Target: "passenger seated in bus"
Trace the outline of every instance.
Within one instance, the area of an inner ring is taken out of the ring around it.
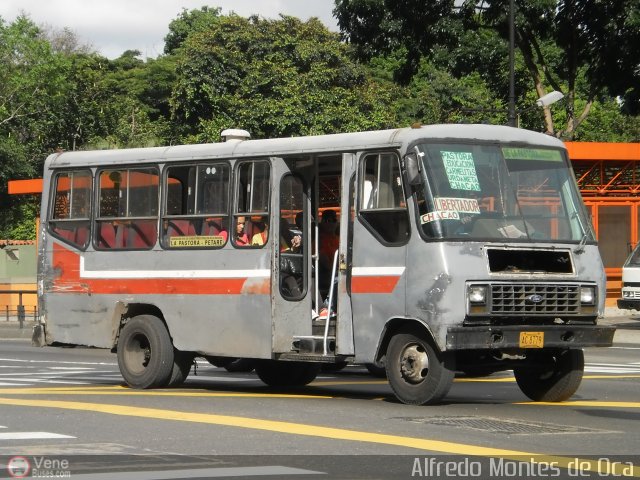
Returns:
[[[280,223],[280,249],[281,253],[280,260],[280,272],[283,292],[292,297],[297,297],[301,296],[303,282],[302,273],[301,236],[292,232],[289,223],[285,218],[281,218]]]
[[[226,243],[228,237],[228,233],[226,229],[222,226],[222,218],[218,217],[207,217],[203,223],[203,227],[202,234],[206,236],[213,236],[222,237]]]
[[[337,234],[337,215],[335,210],[329,209],[323,211],[319,227],[319,246],[318,251],[319,259],[319,289],[323,297],[327,295],[330,287],[331,278],[334,254],[339,247],[339,237]]]
[[[256,233],[252,236],[251,245],[254,246],[260,246],[265,245],[268,237],[268,223],[260,221],[256,221],[258,222],[253,222],[254,226],[258,229],[258,233]]]
[[[241,216],[236,218],[235,238],[234,238],[236,246],[249,246],[249,240],[246,232],[245,231],[245,221],[246,223],[245,217]]]
[[[301,249],[301,236],[292,232],[289,223],[285,218],[281,218],[280,223],[280,232],[281,252],[299,253]]]

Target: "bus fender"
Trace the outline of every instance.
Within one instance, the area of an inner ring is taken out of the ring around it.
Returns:
[[[157,306],[152,304],[132,303],[127,303],[118,301],[114,307],[111,321],[112,329],[111,349],[115,352],[117,348],[117,343],[119,338],[120,332],[128,319],[140,315],[146,314],[158,317],[165,325],[168,332],[169,330],[161,310]]]
[[[428,324],[421,320],[413,317],[407,318],[397,318],[397,317],[388,320],[381,333],[375,355],[375,361],[380,362],[385,356],[389,342],[395,333],[413,328],[423,329],[436,347],[440,348]]]

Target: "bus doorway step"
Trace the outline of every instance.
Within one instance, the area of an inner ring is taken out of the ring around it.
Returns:
[[[309,362],[320,363],[323,365],[334,365],[342,362],[346,362],[346,357],[342,356],[338,356],[330,354],[329,355],[313,354],[303,354],[293,352],[289,353],[284,353],[279,355],[278,360],[286,361]]]
[[[292,345],[292,351],[302,354],[325,355],[325,336],[313,335],[311,336],[304,336],[294,337]],[[335,336],[328,336],[326,339],[326,352],[327,354],[335,352]]]

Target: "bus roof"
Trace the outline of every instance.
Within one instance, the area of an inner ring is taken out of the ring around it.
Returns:
[[[166,160],[177,161],[185,160],[260,157],[343,152],[399,147],[421,139],[497,141],[509,143],[520,143],[561,148],[565,148],[563,143],[554,137],[522,129],[503,126],[468,124],[452,124],[448,125],[431,125],[422,127],[324,135],[254,140],[233,140],[217,143],[126,149],[65,152],[50,155],[44,168],[75,166],[81,165],[94,166],[109,164],[125,164]]]

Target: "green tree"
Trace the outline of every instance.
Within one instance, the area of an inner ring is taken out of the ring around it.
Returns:
[[[624,99],[623,109],[627,112],[637,114],[640,64],[637,46],[640,42],[640,0],[617,0],[613,2],[601,2],[597,0],[518,0],[516,4],[516,43],[523,66],[528,73],[530,87],[525,91],[519,90],[519,99],[525,98],[527,90],[533,90],[538,98],[553,88],[566,94],[563,126],[556,132],[550,110],[545,110],[545,130],[570,139],[588,115],[594,103],[605,94],[610,98],[618,96]],[[405,56],[397,71],[401,80],[408,81],[416,71],[421,57],[432,58],[440,50],[456,51],[465,35],[461,27],[474,32],[490,28],[505,41],[508,36],[507,20],[508,0],[488,0],[480,5],[474,0],[467,0],[459,4],[447,1],[430,2],[426,6],[420,0],[337,0],[335,11],[344,38],[354,45],[361,58],[368,58],[377,54],[402,51]],[[476,58],[500,60],[497,56],[483,57],[488,51],[479,40],[486,38],[486,34],[477,37],[475,48],[479,54]],[[496,63],[485,62],[481,70],[496,69]],[[506,96],[507,89],[496,91],[503,100]]]
[[[47,40],[43,39],[37,26],[25,16],[20,16],[9,26],[0,18],[0,86],[0,133],[12,136],[22,143],[32,146],[32,150],[38,152],[47,148],[58,119],[59,108],[64,99],[62,93],[65,80],[65,61],[60,55],[53,53]]]
[[[199,9],[195,9],[190,11],[184,9],[177,18],[170,23],[169,28],[169,32],[165,38],[165,45],[164,50],[165,54],[173,54],[183,44],[187,37],[195,32],[205,30],[218,20],[221,10],[220,8],[212,8],[204,6]]]
[[[336,34],[329,32],[317,19],[304,22],[288,16],[277,20],[264,20],[257,17],[245,18],[232,15],[220,17],[206,29],[197,30],[188,36],[178,54],[177,81],[172,99],[174,128],[182,128],[185,141],[218,141],[221,129],[232,127],[247,128],[255,138],[311,134],[379,128],[398,124],[391,106],[398,95],[394,87],[373,82],[363,67],[350,60],[346,46],[340,42]]]
[[[0,17],[0,125],[0,237],[19,238],[29,237],[34,239],[37,206],[33,198],[7,196],[7,180],[30,178],[40,175],[45,153],[53,150],[60,122],[60,112],[64,103],[64,92],[66,64],[63,57],[53,52],[47,40],[43,37],[39,28],[26,16],[19,16],[13,23],[7,24]]]
[[[0,140],[0,239],[35,239],[35,214],[33,210],[34,200],[29,197],[8,195],[8,180],[32,178],[35,174],[31,164],[27,160],[28,156],[24,145],[14,138],[2,136]]]

